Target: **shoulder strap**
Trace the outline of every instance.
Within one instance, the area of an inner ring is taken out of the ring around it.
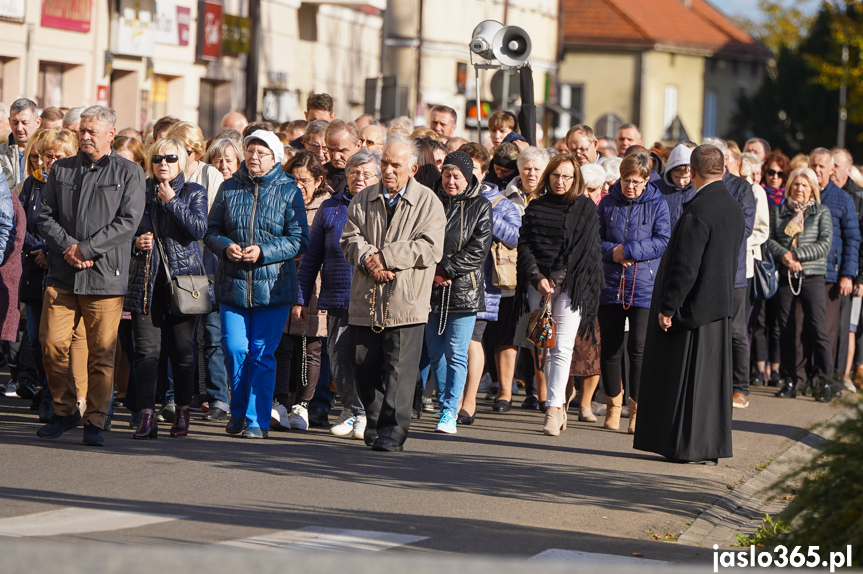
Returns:
[[[505,197],[501,195],[501,196],[495,199],[491,204],[492,208],[496,207],[502,200],[506,199]]]
[[[151,213],[151,218],[153,229],[153,234],[160,254],[160,258],[165,269],[168,280],[170,282],[172,277],[169,266],[165,249],[160,237],[159,236],[157,230],[157,223],[153,215],[156,215]]]

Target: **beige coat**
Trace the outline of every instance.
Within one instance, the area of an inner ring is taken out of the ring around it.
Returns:
[[[442,258],[446,219],[442,204],[433,191],[410,178],[404,195],[398,202],[392,220],[388,226],[385,202],[380,183],[360,191],[353,199],[347,211],[348,220],[344,228],[340,243],[347,262],[355,267],[351,288],[349,311],[349,325],[371,326],[371,303],[373,288],[376,293],[374,314],[376,326],[383,324],[385,310],[389,302],[385,327],[392,327],[427,323],[430,310],[430,300],[435,267]],[[366,258],[380,252],[387,269],[395,272],[394,282],[377,285],[362,265]]]

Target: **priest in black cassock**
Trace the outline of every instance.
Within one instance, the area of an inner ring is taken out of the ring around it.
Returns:
[[[745,234],[744,217],[740,206],[723,183],[724,155],[716,146],[700,145],[691,154],[692,182],[697,190],[695,197],[686,204],[661,260],[651,302],[650,321],[645,346],[634,448],[657,453],[672,461],[715,465],[718,458],[732,457],[732,373],[731,318],[733,314],[733,292],[740,248]]]

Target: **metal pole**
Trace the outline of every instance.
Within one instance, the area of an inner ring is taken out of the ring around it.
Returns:
[[[246,75],[245,109],[247,118],[249,122],[257,121],[257,116],[259,69],[260,27],[260,0],[250,0],[249,5],[249,17],[251,21],[250,40],[250,48],[247,56]]]
[[[477,123],[476,127],[477,131],[477,143],[482,144],[481,135],[481,111],[480,88],[480,80],[479,67],[475,65],[476,81],[475,83],[476,87],[476,109]]]
[[[507,110],[509,103],[510,76],[510,70],[505,68],[501,70],[503,72],[502,95],[502,110],[505,111]]]
[[[845,78],[849,57],[849,49],[846,44],[842,50],[843,76],[839,93],[839,118],[837,134],[837,147],[841,148],[845,147],[846,128],[847,112],[846,108],[847,96],[847,87]]]

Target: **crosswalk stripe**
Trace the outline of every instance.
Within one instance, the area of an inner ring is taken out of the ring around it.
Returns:
[[[50,536],[110,531],[133,528],[177,520],[184,517],[132,512],[116,511],[69,507],[45,512],[0,519],[0,536],[11,537]]]
[[[559,549],[548,549],[535,556],[531,557],[530,560],[549,560],[587,564],[639,564],[651,565],[668,564],[668,562],[641,558],[637,557],[607,554],[565,550]]]
[[[284,550],[319,550],[340,552],[361,551],[379,551],[428,539],[427,537],[374,531],[342,529],[311,526],[293,530],[287,530],[239,540],[223,541],[222,545],[246,548],[266,548]]]

